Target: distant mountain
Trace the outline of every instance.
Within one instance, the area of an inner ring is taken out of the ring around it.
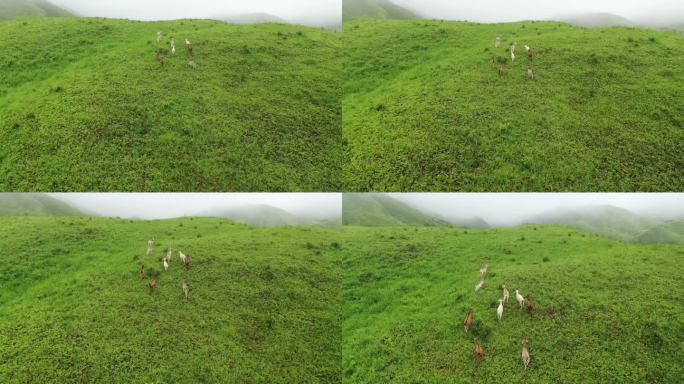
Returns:
[[[412,11],[397,5],[388,0],[343,0],[343,20],[346,21],[358,19],[419,19],[421,17]]]
[[[643,233],[659,224],[659,222],[636,214],[624,209],[612,206],[591,206],[577,209],[552,211],[530,218],[524,222],[534,224],[555,224],[572,226],[614,238],[626,241],[633,241]]]
[[[0,0],[0,20],[6,20],[24,17],[64,17],[73,16],[73,14],[68,11],[53,4],[45,0]]]
[[[246,24],[271,23],[288,23],[288,21],[277,16],[265,13],[245,13],[247,14],[228,15],[216,17],[216,19],[227,22],[233,24],[243,25]]]
[[[45,194],[23,193],[0,193],[0,216],[82,216],[83,213],[67,204],[50,196]]]
[[[484,219],[480,217],[462,218],[457,218],[446,217],[443,219],[456,226],[471,228],[489,228],[489,224]]]
[[[214,212],[207,212],[200,215],[203,216],[220,217],[248,225],[260,227],[304,226],[323,227],[335,227],[340,225],[339,221],[332,220],[321,220],[298,216],[280,208],[267,205],[248,205],[240,207],[227,209],[221,209]]]
[[[402,226],[406,225],[419,226],[430,226],[449,225],[446,221],[432,216],[412,207],[405,203],[384,194],[373,194],[345,193],[343,196],[343,225],[368,226]]]
[[[642,243],[684,243],[684,221],[671,221],[669,222],[661,223],[647,230],[636,237],[635,241]]]
[[[635,23],[621,16],[609,13],[586,13],[582,14],[578,14],[558,15],[552,19],[560,21],[573,25],[581,27],[587,27],[591,28],[598,27],[625,26],[634,26]]]

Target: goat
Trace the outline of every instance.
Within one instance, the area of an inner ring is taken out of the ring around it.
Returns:
[[[499,299],[499,305],[497,309],[497,317],[499,322],[501,321],[503,313],[504,308],[503,305],[503,299]]]
[[[510,295],[509,291],[506,285],[502,285],[503,291],[503,299],[505,303],[508,303],[509,299],[509,295]]]
[[[191,60],[189,60],[187,64],[191,69],[196,70],[198,67],[197,63]]]
[[[500,46],[501,42],[501,37],[499,36],[497,36],[495,40],[495,47],[498,48]]]
[[[514,42],[513,43],[510,48],[510,52],[513,53],[515,53],[516,45],[518,43]]]
[[[526,304],[528,313],[530,313],[531,314],[534,308],[534,306],[530,294],[528,294],[526,298]]]
[[[182,262],[185,263],[185,259],[188,257],[186,255],[179,251],[179,256]]]
[[[527,73],[527,78],[529,79],[533,79],[533,72],[531,68],[529,67],[528,66]]]
[[[505,73],[505,65],[503,64],[501,64],[498,69],[498,74],[500,77],[504,75]]]
[[[476,338],[472,338],[474,339],[471,339],[471,342],[475,347],[474,351],[476,358],[481,361],[484,355],[484,351],[481,345],[477,343],[477,339]]]
[[[464,321],[464,339],[467,338],[467,333],[472,324],[473,313],[473,309],[471,308],[470,308]]]
[[[533,51],[531,50],[530,49],[527,53],[528,60],[531,60],[529,61],[533,60]]]
[[[514,52],[511,52],[511,61],[515,61],[515,57],[516,57]]]
[[[170,261],[172,256],[172,252],[173,252],[171,247],[169,247],[167,251],[166,258],[167,261]]]
[[[526,370],[530,362],[530,357],[527,345],[529,343],[528,342],[525,338],[522,342],[522,358],[524,366],[525,371]]]
[[[190,257],[188,256],[186,256],[183,261],[184,265],[187,271],[188,268],[189,270],[190,264]]]
[[[157,287],[157,279],[156,277],[152,277],[149,283],[150,295],[152,295]]]
[[[516,300],[518,304],[519,304],[521,309],[523,308],[524,298],[519,292],[519,290],[516,290]]]
[[[525,50],[526,52],[530,52],[530,47],[528,45],[524,45]]]
[[[193,54],[193,47],[191,43],[188,39],[185,39],[186,48],[187,52],[191,55]]]
[[[157,43],[159,43],[161,41],[162,37],[162,33],[160,30],[159,33],[158,31],[156,35]]]
[[[175,48],[175,38],[172,37],[170,40],[170,46],[172,49]]]
[[[481,279],[477,284],[475,287],[475,291],[479,291],[482,287],[484,283],[484,280]]]
[[[147,245],[147,250],[146,255],[149,256],[153,249],[155,240],[153,236],[152,238],[149,239]],[[159,52],[157,52],[157,56],[159,59]]]
[[[164,271],[168,271],[169,264],[168,263],[167,259],[165,258],[164,257],[163,262]]]
[[[176,53],[176,49],[174,45],[171,50],[172,54],[175,55]]]
[[[165,59],[162,55],[159,59],[159,62],[162,67],[164,67],[165,63]]]
[[[494,69],[498,68],[497,67],[495,58],[494,57],[491,61],[491,67]]]
[[[139,270],[139,275],[140,279],[143,279],[144,278],[145,272],[144,265],[141,265],[141,266]]]
[[[488,263],[487,263],[479,270],[480,274],[480,276],[482,279],[487,272],[488,267]]]
[[[187,299],[189,291],[189,288],[184,278],[181,285],[182,291],[186,299]]]

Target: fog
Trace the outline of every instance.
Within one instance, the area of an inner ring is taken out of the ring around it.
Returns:
[[[293,23],[317,26],[326,26],[337,25],[341,23],[341,0],[196,0],[190,1],[182,0],[49,0],[54,4],[68,9],[81,16],[120,18],[139,20],[166,20],[188,18],[210,18],[245,14],[264,13],[276,16]]]
[[[101,216],[140,219],[162,219],[210,213],[215,211],[257,205],[267,205],[283,209],[295,215],[315,219],[334,219],[339,220],[341,216],[341,194],[333,193],[219,193],[213,194],[191,193],[52,193],[49,195],[73,206],[84,212]]]
[[[554,210],[563,210],[583,208],[600,205],[609,205],[625,209],[650,218],[662,220],[684,219],[684,193],[661,193],[657,194],[639,193],[508,193],[501,194],[491,193],[464,194],[460,193],[415,193],[413,194],[390,194],[390,196],[405,202],[418,209],[437,214],[445,218],[462,218],[481,217],[493,226],[507,226],[520,224],[531,217]]]
[[[646,25],[665,25],[684,20],[684,1],[680,0],[575,0],[571,1],[563,0],[430,0],[391,0],[395,3],[415,11],[424,17],[440,19],[461,20],[484,22],[504,22],[524,20],[546,20],[556,18],[560,15],[593,13],[604,12],[615,14]]]

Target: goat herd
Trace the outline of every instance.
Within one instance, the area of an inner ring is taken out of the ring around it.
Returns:
[[[148,284],[150,296],[153,295],[158,285],[158,276],[151,276]],[[162,263],[165,272],[168,271],[170,261],[174,251],[169,247]],[[182,263],[187,271],[190,267],[190,260],[189,256],[179,251],[178,253]],[[187,300],[189,292],[189,287],[185,279],[182,279],[181,284],[181,289],[184,296]],[[146,255],[148,256],[152,253],[154,246],[155,240],[154,236],[148,240]],[[143,263],[138,272],[140,279],[145,279],[145,268]]]
[[[516,300],[522,310],[524,305],[525,305],[529,314],[533,313],[534,307],[530,293],[525,297],[517,290],[515,290]],[[496,311],[497,318],[500,323],[502,318],[504,309],[504,303],[508,303],[510,294],[507,286],[502,284],[503,297],[498,300],[499,304]],[[525,339],[522,340],[522,359],[525,370],[526,370],[530,362],[530,357],[528,349],[528,341]],[[477,359],[480,362],[484,355],[484,348],[477,342],[477,338],[473,337],[470,342],[474,345],[474,352]],[[464,338],[467,338],[469,328],[471,327],[473,319],[473,310],[471,307],[467,313],[464,323]],[[484,279],[489,265],[485,264],[480,270],[480,279],[475,287],[475,291],[479,291],[484,284]]]
[[[496,70],[499,76],[504,76],[505,72],[505,63],[498,63],[496,58],[492,58],[491,63],[491,67]],[[528,45],[524,45],[525,50],[529,61],[532,62],[534,55],[532,49]],[[511,62],[514,62],[516,58],[515,52],[517,43],[514,41],[510,47]],[[529,65],[527,71],[527,78],[531,80],[535,77],[532,69]],[[495,47],[499,48],[501,44],[501,37],[497,36],[495,40]]]
[[[158,48],[155,53],[156,59],[160,63],[161,67],[164,67],[166,63],[166,59]],[[192,43],[186,38],[185,43],[186,51],[189,57],[192,57],[194,50]],[[171,37],[169,41],[170,48],[172,55],[176,55],[175,38]],[[192,60],[188,60],[187,66],[192,69],[197,69],[198,67],[197,63]],[[160,44],[163,36],[161,31],[156,33],[156,38],[157,44]]]

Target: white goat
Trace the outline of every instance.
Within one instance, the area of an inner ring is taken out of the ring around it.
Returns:
[[[148,240],[147,247],[146,255],[149,256],[153,249],[154,245],[154,237],[153,237]]]
[[[496,48],[500,47],[501,41],[501,37],[499,36],[497,36],[495,42],[495,46]]]
[[[187,299],[189,291],[189,288],[185,280],[183,278],[182,283],[182,291],[186,299]]]
[[[503,299],[505,303],[508,303],[509,299],[509,291],[506,285],[502,285],[503,291]]]
[[[530,357],[529,352],[527,347],[528,341],[523,339],[522,344],[522,358],[525,370],[526,370],[530,362]]]
[[[515,57],[516,57],[514,52],[511,52],[511,61],[515,61]]]
[[[528,67],[527,74],[527,78],[529,79],[533,79],[534,74],[533,73],[532,69]]]
[[[157,32],[156,37],[158,44],[161,41],[162,37],[162,33],[160,30],[159,32]]]
[[[527,45],[524,46],[526,53],[529,53],[530,49],[531,48]]]
[[[482,287],[484,283],[484,280],[480,280],[476,286],[475,287],[475,291],[479,291]]]
[[[488,263],[487,263],[479,270],[480,274],[480,278],[482,279],[487,272],[488,267]]]
[[[497,309],[497,317],[499,322],[501,321],[503,313],[504,308],[503,305],[503,299],[499,299],[499,305]]]
[[[185,262],[187,258],[187,256],[181,252],[179,250],[179,256],[182,262],[185,263]]]
[[[524,297],[518,292],[520,291],[516,289],[516,300],[518,304],[519,304],[521,309],[523,309],[523,305],[525,301]]]
[[[168,270],[169,265],[167,260],[165,257],[163,260],[163,266],[165,271],[169,271]]]

